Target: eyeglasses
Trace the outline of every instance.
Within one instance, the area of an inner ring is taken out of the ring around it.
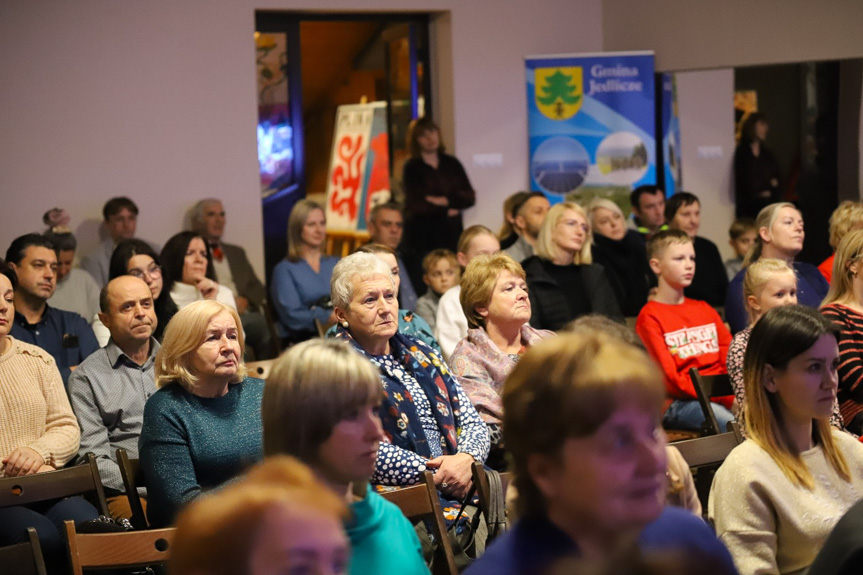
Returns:
[[[128,270],[128,275],[136,277],[140,279],[144,279],[145,277],[149,277],[153,278],[161,276],[162,270],[161,266],[154,263],[149,266],[146,270],[136,269]]]

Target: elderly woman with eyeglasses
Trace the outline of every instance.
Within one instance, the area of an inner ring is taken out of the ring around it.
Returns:
[[[435,483],[442,495],[450,500],[457,500],[465,496],[471,483],[471,466],[474,461],[485,462],[489,449],[489,436],[487,428],[459,384],[437,352],[419,340],[398,331],[398,310],[395,287],[389,266],[374,254],[356,253],[341,260],[335,267],[331,284],[331,294],[338,323],[336,338],[344,339],[380,369],[384,396],[380,411],[384,440],[379,447],[372,483],[397,486],[417,483],[423,471],[430,468],[435,474]]]

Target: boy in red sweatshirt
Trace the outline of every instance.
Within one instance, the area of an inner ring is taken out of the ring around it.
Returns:
[[[706,302],[683,297],[684,289],[691,284],[696,268],[694,247],[688,235],[680,230],[663,230],[654,235],[646,245],[651,269],[658,277],[658,286],[655,298],[643,307],[637,318],[636,329],[648,352],[658,363],[664,372],[667,392],[672,401],[663,418],[663,425],[668,428],[699,430],[704,422],[704,416],[688,373],[690,368],[695,367],[703,374],[708,375],[726,373],[726,356],[732,337],[716,311]],[[734,417],[726,406],[712,402],[713,410],[722,431]]]

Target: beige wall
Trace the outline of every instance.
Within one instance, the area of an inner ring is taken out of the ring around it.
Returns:
[[[253,32],[255,9],[358,11],[414,10],[437,13],[433,25],[435,104],[449,147],[461,158],[480,196],[477,206],[466,213],[467,222],[499,226],[502,198],[527,184],[527,137],[523,55],[601,50],[601,0],[547,0],[538,4],[512,0],[429,0],[407,3],[396,0],[343,1],[335,0],[217,0],[149,1],[75,0],[63,2],[4,0],[0,5],[0,133],[0,253],[16,235],[41,229],[41,214],[55,206],[67,208],[84,251],[96,243],[101,206],[109,196],[124,194],[134,198],[141,209],[138,235],[162,243],[182,226],[184,211],[203,195],[224,198],[229,219],[226,239],[246,245],[254,264],[262,268],[262,238],[255,136],[256,112]],[[501,154],[502,166],[482,169],[472,164],[474,154]]]
[[[863,36],[860,32],[860,25],[863,21],[863,3],[858,0],[724,0],[720,1],[680,0],[603,0],[603,30],[605,50],[624,50],[647,49],[656,51],[656,68],[661,71],[686,70],[863,57]]]

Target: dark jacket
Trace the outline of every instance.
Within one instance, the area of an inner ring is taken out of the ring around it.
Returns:
[[[626,316],[637,316],[647,300],[652,273],[647,260],[644,241],[640,233],[634,230],[628,230],[623,240],[614,240],[598,234],[594,235],[593,260],[603,267],[613,287],[621,309]]]
[[[247,298],[254,309],[260,309],[263,301],[266,297],[266,289],[256,275],[251,265],[243,248],[234,244],[221,243],[221,246],[229,265],[233,281],[237,289],[239,295]]]
[[[575,319],[569,307],[566,296],[561,290],[560,286],[552,279],[543,266],[539,256],[533,256],[522,262],[529,288],[529,296],[532,310],[530,324],[534,328],[556,331],[561,329],[569,322]],[[625,321],[619,306],[613,289],[606,275],[603,267],[597,264],[581,265],[585,292],[589,295],[592,312],[604,315],[621,323]]]

